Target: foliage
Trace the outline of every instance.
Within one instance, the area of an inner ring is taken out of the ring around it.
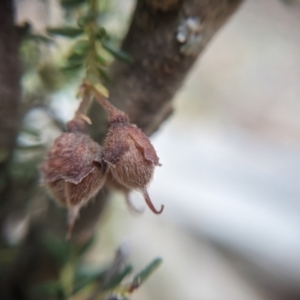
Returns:
[[[82,6],[81,7],[82,14],[77,18],[76,25],[51,28],[47,28],[47,34],[51,36],[61,36],[70,39],[72,39],[73,43],[68,52],[67,57],[61,70],[65,72],[77,72],[83,69],[86,71],[86,79],[89,79],[92,83],[97,83],[100,81],[109,81],[109,77],[107,73],[107,67],[112,57],[127,62],[132,62],[131,56],[122,51],[117,49],[113,44],[110,37],[104,28],[99,23],[100,20],[97,6],[98,4],[96,0],[90,1],[89,2],[82,0],[62,0],[62,5],[70,10],[78,10],[78,6]],[[82,7],[84,4],[87,7]]]
[[[156,258],[151,262],[141,271],[134,276],[131,276],[133,270],[133,266],[127,262],[127,257],[125,247],[120,247],[116,253],[114,260],[106,267],[101,266],[96,270],[87,269],[81,264],[80,259],[90,248],[93,244],[93,239],[89,240],[86,244],[80,247],[71,244],[50,235],[48,235],[41,240],[46,250],[58,263],[61,266],[59,279],[55,281],[51,280],[38,285],[32,291],[33,294],[42,296],[46,299],[53,297],[56,299],[87,299],[91,300],[112,299],[129,299],[128,296],[141,286],[152,273],[158,268],[162,261],[161,258]]]

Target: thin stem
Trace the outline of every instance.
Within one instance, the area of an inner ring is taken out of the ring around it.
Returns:
[[[108,115],[110,119],[111,119],[118,115],[122,115],[126,116],[127,115],[123,112],[119,110],[108,101],[94,86],[90,85],[89,84],[89,88],[93,90],[93,93],[98,103],[101,105]]]
[[[96,60],[97,55],[96,48],[96,41],[95,36],[97,29],[98,4],[98,0],[90,0],[89,3],[89,15],[92,16],[90,21],[87,26],[87,33],[90,47],[89,48],[89,52],[86,61],[86,79],[90,80],[92,82],[97,82],[99,77]]]
[[[83,83],[82,87],[87,95],[89,95],[89,90],[93,90],[94,95],[99,104],[102,106],[111,119],[118,115],[122,115],[129,121],[125,113],[122,112],[115,108],[95,87],[99,82],[99,75],[97,67],[97,57],[96,40],[97,24],[98,0],[89,0],[89,13],[92,17],[90,21],[87,26],[87,31],[89,43],[89,51],[88,55],[86,59],[86,83]],[[81,104],[75,116],[83,118],[82,114],[85,109],[89,106],[90,99],[83,99]]]
[[[86,29],[88,37],[89,45],[89,49],[88,54],[85,61],[86,67],[86,72],[85,79],[93,83],[97,83],[99,76],[98,71],[96,65],[97,65],[96,60],[97,55],[96,48],[96,42],[95,35],[97,30],[98,0],[89,0],[89,10],[88,14],[93,17],[91,19],[87,24]],[[83,97],[78,109],[75,114],[74,119],[78,118],[84,120],[91,125],[91,121],[85,114],[91,102],[91,97],[89,92],[85,88],[83,91]]]
[[[146,202],[148,206],[151,210],[152,212],[156,214],[160,214],[162,213],[164,209],[164,205],[161,205],[161,206],[160,210],[157,210],[154,206],[152,202],[146,189],[142,189],[143,195]]]
[[[82,93],[83,93],[82,99],[77,110],[73,119],[81,119],[85,121],[89,124],[91,124],[91,121],[89,117],[85,114],[90,104],[91,100],[91,96],[89,92],[85,88]],[[79,88],[82,89],[82,88],[83,87]]]

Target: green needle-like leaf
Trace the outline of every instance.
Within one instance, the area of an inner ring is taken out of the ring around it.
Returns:
[[[84,40],[80,40],[75,43],[72,48],[71,52],[74,53],[81,55],[85,55],[88,52],[89,48],[89,43],[88,41],[83,39]]]
[[[53,35],[60,35],[66,37],[73,38],[78,36],[84,33],[83,29],[82,28],[70,27],[62,27],[58,28],[47,28],[47,33]]]
[[[71,64],[83,64],[85,57],[85,55],[84,54],[72,53],[68,58],[68,63]]]
[[[97,54],[96,58],[100,65],[103,66],[107,66],[108,64],[108,63],[102,56],[98,55]]]
[[[133,270],[133,267],[130,265],[128,265],[107,284],[108,285],[104,287],[104,290],[109,290],[113,289],[121,283],[125,277],[129,275]]]
[[[155,259],[139,273],[135,276],[129,288],[128,292],[130,293],[132,292],[140,286],[155,270],[159,267],[162,262],[162,260],[161,258],[157,258]]]
[[[73,295],[83,289],[90,284],[94,282],[97,283],[100,281],[102,281],[105,275],[105,270],[99,270],[101,271],[93,272],[81,272],[83,271],[76,272],[75,277],[73,291]]]
[[[69,63],[59,69],[63,72],[73,72],[78,71],[82,68],[83,64],[81,63]]]
[[[115,57],[115,58],[125,62],[129,63],[133,62],[133,60],[131,56],[125,52],[121,50],[118,50],[108,42],[106,41],[101,41],[103,48],[105,49]]]
[[[70,8],[75,7],[77,6],[85,3],[89,1],[86,0],[61,0],[61,5],[66,8]]]
[[[51,38],[45,35],[37,34],[30,34],[26,37],[28,40],[32,40],[37,42],[52,43],[55,41]]]
[[[110,81],[110,77],[108,75],[105,70],[98,66],[97,69],[101,78],[108,82]]]

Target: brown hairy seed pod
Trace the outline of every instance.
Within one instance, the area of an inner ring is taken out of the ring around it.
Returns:
[[[109,128],[104,142],[103,159],[108,165],[109,171],[118,184],[122,185],[129,190],[135,189],[141,191],[148,206],[156,215],[162,213],[164,206],[162,205],[159,211],[157,210],[152,203],[147,191],[147,186],[151,180],[156,166],[159,166],[159,159],[154,148],[149,139],[136,125],[130,123],[129,118],[124,112],[118,110],[104,98],[98,90],[94,88],[92,89],[97,100],[107,112],[109,117]]]
[[[55,141],[49,152],[45,161],[40,167],[42,182],[59,204],[66,206],[69,210],[69,224],[67,238],[71,237],[72,230],[81,207],[88,202],[88,200],[97,194],[104,184],[106,173],[106,167],[102,162],[102,147],[95,142],[84,132],[85,128],[83,120],[76,119],[69,122],[67,126],[69,132],[61,134]]]

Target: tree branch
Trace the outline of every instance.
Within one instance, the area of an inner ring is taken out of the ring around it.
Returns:
[[[133,57],[134,61],[131,65],[117,61],[112,65],[111,72],[112,82],[109,86],[110,94],[110,101],[117,107],[128,113],[132,121],[140,127],[148,134],[153,133],[159,126],[172,112],[172,100],[175,94],[182,85],[189,71],[197,58],[217,31],[235,11],[243,0],[192,0],[180,1],[176,8],[166,12],[154,9],[147,3],[151,0],[139,0],[133,16],[131,25],[121,48]],[[99,118],[99,111],[98,104],[93,104],[91,114],[95,130],[94,135],[97,140],[102,140],[104,124],[99,122],[104,118]],[[194,23],[196,28],[187,33],[187,39],[183,43],[179,41],[178,32],[182,27],[187,26],[189,22]]]
[[[18,117],[18,112],[21,94],[20,84],[21,72],[19,54],[20,33],[16,28],[14,22],[14,17],[13,0],[2,0],[0,6],[0,204],[3,205],[6,200],[10,187],[10,179],[8,173],[8,164],[12,156],[19,122]],[[0,224],[2,218],[0,216]]]
[[[4,165],[11,157],[14,145],[18,123],[18,111],[21,93],[20,84],[20,79],[21,75],[19,55],[19,35],[14,23],[14,17],[13,0],[2,0],[0,7],[0,68],[0,167]]]

